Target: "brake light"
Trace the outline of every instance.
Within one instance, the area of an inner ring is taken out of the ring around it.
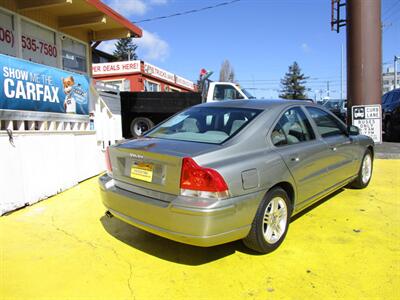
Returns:
[[[181,173],[181,177],[180,186],[182,195],[195,197],[206,198],[227,198],[229,194],[228,188],[226,183],[223,178],[216,170],[209,168],[204,168],[200,166],[191,158],[185,157],[187,158],[183,158]]]
[[[107,171],[108,173],[112,173],[112,167],[110,158],[109,147],[107,147],[105,152],[105,156]]]

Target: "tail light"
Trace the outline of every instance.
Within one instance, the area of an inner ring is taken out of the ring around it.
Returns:
[[[106,148],[105,156],[107,171],[108,173],[112,173],[112,167],[110,158],[109,147]]]
[[[227,198],[229,195],[229,191],[226,183],[223,178],[216,170],[209,168],[204,168],[200,166],[191,158],[187,157],[183,159],[181,173],[181,182],[180,180],[181,195],[194,197],[205,198]]]

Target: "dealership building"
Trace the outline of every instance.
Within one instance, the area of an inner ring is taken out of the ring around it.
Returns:
[[[149,92],[192,92],[197,91],[196,85],[191,81],[182,77],[165,70],[146,62],[139,60],[134,60],[130,61],[101,63],[93,64],[92,69],[93,78],[97,81],[100,81],[118,86],[120,91]]]
[[[20,207],[34,203],[73,186],[79,182],[96,175],[104,170],[103,150],[105,146],[114,142],[117,138],[113,129],[116,123],[113,114],[102,99],[101,95],[94,87],[92,80],[92,56],[91,45],[101,41],[127,37],[142,37],[142,30],[98,0],[0,0],[0,154],[0,189],[3,193],[0,197],[0,215]]]

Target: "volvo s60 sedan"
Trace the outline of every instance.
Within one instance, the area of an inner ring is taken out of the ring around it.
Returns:
[[[172,117],[145,134],[143,138],[125,141],[111,147],[106,152],[108,172],[99,179],[103,203],[112,215],[130,224],[147,231],[179,242],[206,247],[242,239],[247,247],[266,254],[275,249],[283,242],[288,229],[290,217],[336,190],[345,186],[364,188],[369,184],[372,173],[374,150],[373,140],[360,134],[355,126],[346,127],[336,116],[320,106],[304,101],[272,100],[235,100],[203,104],[192,107]]]

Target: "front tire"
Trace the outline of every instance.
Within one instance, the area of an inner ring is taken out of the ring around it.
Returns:
[[[281,188],[277,187],[269,191],[261,203],[256,213],[256,215],[253,221],[251,229],[247,237],[243,239],[244,244],[249,248],[261,253],[268,253],[278,248],[283,241],[287,233],[291,213],[292,209],[290,201],[286,191]]]
[[[363,157],[363,159],[359,170],[358,175],[354,182],[351,185],[353,188],[360,189],[367,187],[372,177],[373,163],[373,156],[371,150],[367,149]]]

